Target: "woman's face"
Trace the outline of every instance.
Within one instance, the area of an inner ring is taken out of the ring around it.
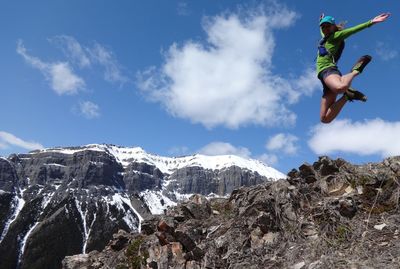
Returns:
[[[335,28],[334,24],[326,23],[324,23],[320,26],[323,33],[325,35],[331,34],[335,29]]]

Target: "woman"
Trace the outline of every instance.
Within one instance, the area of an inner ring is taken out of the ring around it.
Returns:
[[[342,30],[340,26],[336,25],[334,17],[321,15],[320,20],[320,27],[323,38],[320,43],[317,59],[317,71],[318,77],[322,83],[323,87],[323,94],[321,102],[320,119],[322,123],[329,123],[335,119],[347,101],[351,101],[355,100],[366,101],[366,96],[360,92],[350,88],[352,80],[364,70],[365,66],[371,61],[371,56],[366,55],[361,57],[353,67],[350,73],[342,75],[336,64],[340,57],[344,46],[344,40],[353,34],[358,32],[377,23],[385,21],[390,15],[388,12],[377,16],[371,20],[357,26]],[[344,95],[336,101],[338,94]]]

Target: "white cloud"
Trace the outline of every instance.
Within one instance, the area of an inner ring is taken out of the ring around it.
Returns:
[[[72,94],[76,93],[79,89],[83,89],[85,86],[84,80],[74,74],[72,68],[66,63],[61,62],[59,63],[54,63],[49,65],[46,72],[50,75],[52,88],[60,95],[65,94]]]
[[[231,143],[219,142],[213,142],[205,146],[198,151],[200,154],[209,155],[236,155],[245,158],[249,158],[251,154],[251,153],[247,148],[243,147],[236,147],[230,144]]]
[[[315,69],[307,68],[304,74],[302,75],[297,79],[292,81],[293,86],[297,91],[298,95],[296,99],[293,101],[297,102],[298,101],[298,97],[303,94],[307,96],[311,96],[315,91],[321,88],[321,84],[317,77],[315,73]]]
[[[64,53],[70,60],[72,62],[76,64],[81,68],[88,67],[91,65],[91,61],[90,61],[89,57],[85,51],[85,47],[82,47],[80,43],[73,37],[65,35],[61,35],[50,39],[49,40],[57,45],[62,49]]]
[[[376,53],[380,56],[382,60],[387,61],[397,58],[399,55],[399,51],[395,49],[390,48],[388,45],[383,42],[377,42]]]
[[[94,43],[92,47],[81,45],[74,37],[65,35],[60,35],[47,39],[53,44],[54,44],[63,51],[67,58],[67,62],[46,63],[40,60],[39,58],[30,56],[27,52],[21,41],[18,41],[17,52],[30,64],[34,67],[40,70],[51,83],[53,89],[60,94],[75,94],[79,89],[83,89],[85,85],[84,81],[74,73],[70,64],[77,66],[82,69],[85,68],[93,67],[97,65],[104,68],[104,79],[109,82],[118,83],[122,84],[130,81],[122,72],[121,67],[114,54],[111,50],[98,43]]]
[[[68,63],[64,62],[46,63],[39,59],[28,54],[26,49],[23,44],[22,41],[18,41],[17,46],[17,53],[21,55],[25,60],[28,63],[33,67],[41,71],[44,76],[50,83],[51,88],[59,95],[68,94],[68,95],[75,94],[80,90],[85,88],[85,84],[84,80],[75,74],[74,74],[73,70]]]
[[[10,133],[2,131],[0,131],[0,148],[7,148],[10,146],[15,146],[20,147],[24,149],[31,150],[41,149],[45,148],[40,144],[35,142],[28,142],[21,139]]]
[[[288,105],[297,101],[302,94],[311,94],[317,84],[311,79],[308,71],[296,84],[273,73],[272,57],[276,43],[273,30],[292,25],[298,15],[282,6],[275,4],[267,9],[249,11],[245,16],[234,14],[222,15],[207,19],[203,25],[208,37],[206,44],[193,41],[186,41],[183,45],[173,44],[165,54],[165,63],[159,68],[152,67],[145,71],[138,74],[138,87],[153,101],[161,103],[171,115],[190,120],[194,123],[200,123],[209,128],[221,125],[230,128],[237,128],[244,125],[253,124],[267,126],[293,125],[296,120],[296,115],[288,109]]]
[[[297,154],[298,148],[296,144],[298,140],[298,139],[295,135],[281,133],[274,136],[269,139],[266,145],[266,149],[272,151],[279,151],[286,154],[291,155]]]
[[[274,154],[269,154],[265,153],[258,157],[257,159],[261,161],[267,165],[269,166],[273,166],[277,164],[278,162],[278,157]]]
[[[400,154],[400,122],[387,122],[381,119],[374,119],[369,121],[359,122],[352,122],[349,120],[337,120],[328,125],[323,125],[321,124],[314,127],[312,131],[312,136],[308,143],[310,147],[315,153],[320,155],[340,152],[351,153],[361,155],[367,155],[378,154],[384,157],[386,157]]]
[[[97,63],[104,67],[105,71],[104,72],[104,80],[111,82],[115,82],[123,84],[130,80],[122,74],[120,65],[116,59],[113,52],[110,50],[95,42],[93,48],[86,48],[86,50],[89,54],[93,62]]]
[[[79,105],[80,113],[88,119],[98,118],[100,115],[100,110],[98,105],[89,101],[84,101],[86,102],[81,102]]]

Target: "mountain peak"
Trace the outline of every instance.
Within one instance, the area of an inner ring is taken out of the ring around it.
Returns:
[[[218,155],[212,156],[208,155],[196,154],[187,156],[175,157],[167,157],[154,154],[148,153],[141,147],[127,147],[110,144],[89,144],[84,146],[72,147],[59,147],[40,150],[31,153],[44,152],[58,152],[64,154],[73,154],[77,152],[88,150],[95,151],[103,151],[115,157],[115,158],[122,166],[126,167],[133,162],[145,163],[157,167],[163,174],[170,174],[178,169],[189,166],[198,166],[203,168],[212,170],[228,168],[232,166],[236,166],[256,172],[265,177],[277,179],[282,178],[286,178],[286,175],[273,168],[266,165],[258,160],[232,155]]]

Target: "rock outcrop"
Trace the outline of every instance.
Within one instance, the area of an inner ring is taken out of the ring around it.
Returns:
[[[190,199],[167,211],[164,215],[154,216],[143,221],[141,233],[128,233],[120,231],[102,252],[91,252],[85,255],[67,257],[63,262],[63,269],[82,268],[188,268],[286,268],[301,269],[332,268],[400,268],[400,211],[399,207],[400,189],[400,157],[389,158],[380,163],[353,165],[341,159],[333,160],[326,157],[322,157],[313,164],[305,164],[290,172],[287,179],[237,189],[227,198],[207,199],[200,195],[194,195]]]
[[[249,186],[259,184],[265,181],[265,178],[252,171],[242,169],[236,166],[231,167],[219,170],[206,170],[199,167],[188,167],[180,169],[173,173],[169,178],[171,181],[166,190],[170,192],[174,190],[180,190],[181,193],[192,193],[206,195],[213,193],[222,196],[229,194],[234,190],[240,186]]]

